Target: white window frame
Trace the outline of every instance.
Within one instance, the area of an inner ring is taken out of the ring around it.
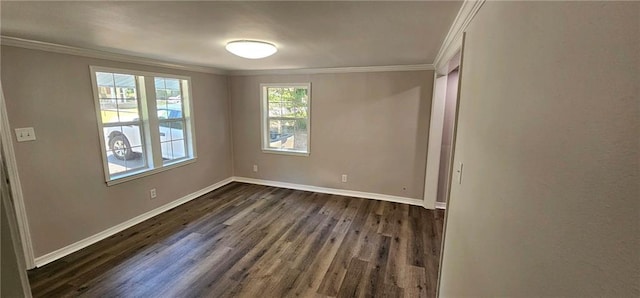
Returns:
[[[261,104],[261,142],[262,152],[267,153],[301,156],[309,156],[311,151],[311,117],[312,97],[311,82],[306,83],[266,83],[260,84]],[[307,89],[308,96],[307,113],[307,150],[303,151],[283,149],[269,148],[269,124],[268,105],[267,88],[292,88],[290,87],[298,88],[302,87]]]
[[[195,120],[193,113],[193,105],[191,77],[164,73],[150,72],[116,68],[97,66],[91,65],[90,71],[100,146],[106,183],[110,186],[165,171],[196,162],[197,157],[196,148]],[[105,124],[103,126],[96,74],[97,72],[116,73],[131,75],[135,76],[141,129],[141,140],[145,147],[146,168],[119,173],[111,175],[109,169],[104,132]],[[158,117],[157,112],[155,88],[155,77],[178,79],[186,82],[186,93],[183,89],[182,108],[182,115],[185,125],[184,129],[186,148],[186,157],[168,162],[163,161],[161,150],[159,125],[161,121]]]

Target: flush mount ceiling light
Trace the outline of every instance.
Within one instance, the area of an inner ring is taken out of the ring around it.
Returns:
[[[232,41],[228,43],[225,48],[230,52],[238,56],[249,59],[258,59],[267,57],[272,55],[277,52],[276,46],[270,43],[258,41],[248,40],[238,40],[236,41]]]

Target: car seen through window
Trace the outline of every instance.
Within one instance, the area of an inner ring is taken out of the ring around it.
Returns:
[[[126,126],[107,128],[105,129],[106,143],[112,151],[114,157],[120,160],[134,160],[142,157],[142,152],[137,152],[132,144],[141,144],[140,126],[136,125],[126,125]],[[185,156],[185,147],[184,142],[173,142],[173,147],[171,140],[180,140],[184,139],[184,129],[182,121],[161,121],[159,125],[161,145],[163,148],[162,153],[165,160],[173,159],[177,156]],[[157,115],[159,120],[172,119],[182,119],[182,111],[180,105],[175,105],[171,104],[166,108],[157,109]]]

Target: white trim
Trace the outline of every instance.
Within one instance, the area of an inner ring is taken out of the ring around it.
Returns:
[[[193,163],[197,159],[195,147],[195,121],[191,112],[193,110],[191,90],[191,78],[187,76],[115,68],[89,65],[92,86],[101,152],[103,159],[103,170],[107,186],[111,186]],[[135,76],[138,106],[141,120],[136,121],[111,123],[108,125],[137,125],[141,127],[141,143],[147,145],[142,147],[147,156],[144,167],[134,170],[111,175],[109,169],[106,147],[104,131],[105,124],[102,123],[101,109],[96,74],[98,72],[121,73]],[[186,82],[189,86],[186,91],[181,90],[183,107],[182,119],[186,129],[185,146],[188,156],[164,165],[160,150],[161,145],[159,136],[154,138],[160,124],[157,119],[156,106],[156,94],[146,94],[145,90],[155,90],[153,78],[162,77],[180,80],[181,87]],[[152,78],[149,80],[141,80],[140,78]],[[155,104],[149,105],[149,100]],[[148,136],[145,132],[152,132]],[[144,86],[140,85],[144,82]]]
[[[415,64],[413,65],[400,65],[378,66],[341,67],[329,68],[312,68],[290,69],[251,70],[232,70],[228,72],[229,75],[236,76],[269,75],[282,75],[305,74],[325,74],[348,73],[373,72],[409,71],[415,71],[434,70],[435,68],[433,64]]]
[[[0,82],[0,134],[2,138],[2,149],[5,154],[9,179],[11,187],[11,195],[12,195],[20,238],[24,254],[26,268],[30,269],[34,267],[34,254],[30,231],[26,210],[24,203],[24,198],[21,183],[19,176],[17,163],[13,143],[13,134],[11,131],[2,86]]]
[[[261,134],[262,138],[261,146],[262,152],[287,155],[306,156],[310,156],[311,140],[311,125],[312,95],[311,82],[305,83],[264,83],[260,84],[261,115]],[[268,122],[270,117],[268,115],[268,107],[267,88],[271,88],[284,88],[295,87],[306,88],[308,93],[307,114],[306,120],[307,122],[307,146],[306,151],[302,151],[283,149],[272,148],[268,147],[270,143],[268,140],[270,135],[267,131],[269,126]]]
[[[485,0],[465,0],[460,9],[434,61],[435,68],[439,74],[445,75],[448,73],[445,69],[449,60],[461,49],[462,43],[462,36],[469,24],[483,4],[484,4]]]
[[[193,156],[193,158],[182,159],[173,163],[163,166],[155,168],[147,168],[137,171],[127,173],[125,176],[114,178],[112,180],[106,181],[107,186],[111,186],[152,175],[169,170],[194,163],[195,163],[197,158]]]
[[[281,69],[251,70],[230,70],[219,68],[175,62],[170,62],[139,56],[109,52],[109,51],[90,49],[34,40],[20,38],[8,36],[0,36],[0,44],[3,45],[37,50],[65,54],[130,63],[175,69],[180,70],[223,75],[250,76],[248,75],[277,75],[300,74],[322,74],[345,73],[374,72],[401,71],[412,71],[435,70],[434,64],[391,65],[383,66],[363,66],[349,67],[315,68]]]
[[[423,198],[425,209],[434,209],[436,201],[439,177],[439,169],[440,161],[445,108],[447,83],[447,76],[440,76],[436,73],[434,76],[432,103],[429,129],[427,155],[425,174],[424,193]]]
[[[13,249],[10,253],[16,260],[18,272],[24,297],[32,297],[32,295],[26,271],[25,259],[24,254],[24,249],[20,239],[20,233],[14,205],[14,201],[9,190],[11,183],[8,176],[8,170],[5,173],[6,165],[6,158],[2,158],[5,154],[0,157],[0,198],[2,206],[5,210],[0,214],[0,218],[5,217],[10,238],[11,245]],[[1,141],[3,144],[5,141],[4,134],[2,134]],[[0,126],[4,125],[0,120]]]
[[[446,207],[447,203],[445,202],[435,202],[435,209],[444,209],[442,210],[446,209]]]
[[[219,182],[190,194],[140,215],[93,235],[74,243],[39,257],[35,258],[35,266],[40,267],[73,253],[111,236],[133,226],[160,214],[197,198],[232,182],[238,182],[277,187],[322,193],[370,199],[420,206],[423,205],[422,200],[411,198],[389,195],[348,190],[329,188],[275,181],[233,176],[225,179]]]
[[[174,201],[149,211],[117,225],[79,241],[39,257],[34,260],[37,267],[40,267],[70,254],[84,248],[108,237],[151,218],[169,210],[192,200],[230,183],[234,180],[230,177],[212,185],[187,195]]]
[[[24,251],[20,242],[20,234],[13,206],[10,195],[7,189],[3,188],[2,191],[1,203],[6,211],[2,214],[0,214],[0,217],[7,217],[8,227],[13,249],[12,253],[16,259],[19,276],[24,297],[32,297],[31,289],[30,286],[26,271],[26,267],[24,263],[23,251]],[[0,177],[4,179],[9,177],[4,177],[3,173],[0,173]],[[2,168],[1,169],[2,163],[0,160],[0,171],[4,172]],[[4,181],[2,181],[2,186],[5,187]]]
[[[158,72],[142,71],[133,69],[125,68],[118,68],[106,66],[93,65],[89,65],[89,68],[92,73],[99,72],[107,72],[118,73],[136,76],[149,77],[157,77],[177,79],[182,80],[186,80],[190,81],[192,77],[187,76],[169,73],[163,72]]]
[[[306,157],[310,155],[310,152],[298,151],[282,149],[268,149],[262,148],[262,152],[264,153],[273,154],[288,155],[295,156],[299,156]],[[307,144],[309,145],[309,141]]]
[[[423,201],[419,199],[410,198],[390,195],[357,191],[322,187],[275,181],[250,178],[234,176],[232,181],[254,184],[276,187],[286,188],[306,191],[330,194],[352,197],[371,199],[383,201],[393,202],[419,206],[423,206]]]
[[[7,36],[0,36],[0,44],[8,46],[18,47],[57,53],[74,55],[92,58],[102,59],[153,66],[189,71],[225,75],[228,73],[226,70],[210,67],[195,65],[168,62],[144,57],[115,53],[99,50],[89,49],[39,41]]]

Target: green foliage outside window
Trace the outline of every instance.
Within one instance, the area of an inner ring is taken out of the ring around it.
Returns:
[[[294,118],[295,126],[300,129],[307,129],[308,99],[308,89],[304,88],[282,88],[268,87],[268,100],[270,113],[277,113],[279,117],[288,118]]]

